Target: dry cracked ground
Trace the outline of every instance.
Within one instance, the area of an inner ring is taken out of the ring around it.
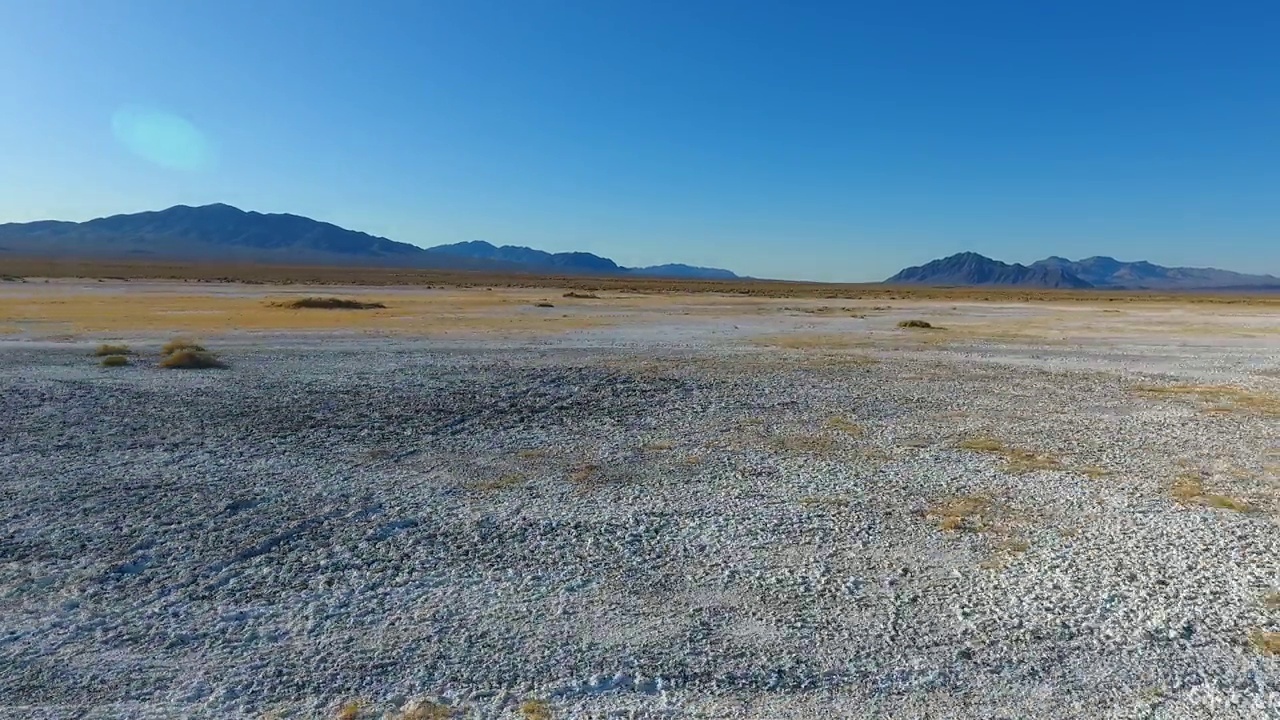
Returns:
[[[1280,444],[1280,352],[1267,317],[1107,314],[1097,307],[1049,312],[1015,307],[799,308],[779,307],[720,317],[670,311],[564,335],[461,338],[225,334],[209,340],[225,369],[159,369],[160,334],[130,335],[131,364],[104,368],[92,354],[97,339],[50,342],[28,333],[0,344],[0,699],[13,718],[575,718],[582,717],[1257,718],[1280,716]],[[919,315],[951,329],[898,329],[898,320]]]

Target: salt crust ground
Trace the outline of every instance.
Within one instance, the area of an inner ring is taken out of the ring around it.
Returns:
[[[129,368],[100,369],[82,345],[12,342],[0,346],[0,696],[12,717],[332,717],[340,702],[360,698],[370,718],[422,699],[449,706],[463,717],[518,717],[522,700],[545,700],[554,717],[1276,717],[1280,712],[1280,660],[1249,643],[1253,631],[1280,631],[1280,610],[1266,602],[1280,587],[1276,419],[1256,410],[1209,408],[1194,395],[1134,392],[1135,386],[1231,384],[1271,393],[1280,359],[1267,343],[991,344],[797,351],[764,347],[697,328],[648,326],[521,342],[291,339],[223,342],[227,371],[161,371],[145,356]],[[1182,476],[1256,507],[1242,513],[1174,499],[1171,486]],[[1001,453],[961,448],[977,439],[998,441]]]

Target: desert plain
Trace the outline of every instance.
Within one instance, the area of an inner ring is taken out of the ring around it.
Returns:
[[[742,293],[713,288],[369,284],[26,277],[0,283],[0,704],[11,717],[50,718],[1024,718],[1262,718],[1280,715],[1280,298],[884,291]],[[162,346],[177,337],[205,346],[223,368],[164,369]],[[385,306],[358,310],[289,307],[299,297],[338,297]],[[104,367],[97,350],[115,345],[125,364]]]

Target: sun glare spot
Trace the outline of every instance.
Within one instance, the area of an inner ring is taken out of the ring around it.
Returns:
[[[112,116],[112,127],[115,137],[133,153],[162,167],[178,170],[199,171],[211,169],[214,163],[212,148],[202,132],[184,118],[164,111],[135,106],[118,109]]]

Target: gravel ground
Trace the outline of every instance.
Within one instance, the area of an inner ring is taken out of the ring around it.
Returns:
[[[1231,347],[1023,348],[989,345],[844,354],[747,348],[716,340],[699,347],[663,347],[652,329],[610,348],[595,335],[574,343],[287,342],[270,351],[227,345],[228,370],[162,371],[148,357],[128,368],[100,369],[82,346],[14,342],[0,347],[0,696],[12,717],[333,717],[341,703],[358,699],[367,718],[428,700],[466,717],[671,717],[1168,717],[1280,717],[1280,660],[1250,641],[1280,626],[1280,572],[1276,424],[1264,405],[1206,411],[1200,394],[1134,392],[1134,386],[1226,381],[1263,391],[1277,388],[1275,352]],[[1214,507],[1200,497],[1177,501],[1171,489],[1181,475],[1253,507],[1247,513]]]

